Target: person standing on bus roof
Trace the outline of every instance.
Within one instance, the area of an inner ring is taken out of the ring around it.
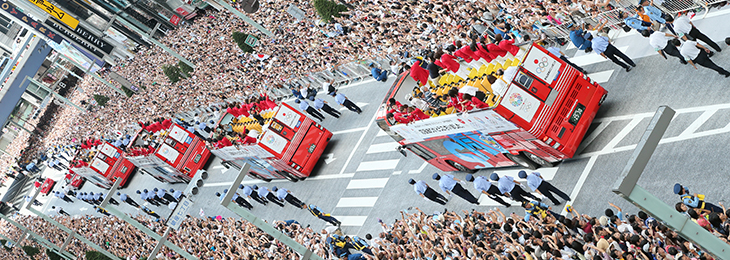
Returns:
[[[500,192],[506,196],[511,197],[513,200],[523,202],[529,202],[525,197],[533,198],[531,199],[535,200],[540,200],[535,196],[525,191],[519,186],[515,185],[520,183],[516,181],[512,177],[508,176],[504,176],[500,178],[497,173],[493,173],[490,175],[490,179],[498,182],[498,187]]]
[[[300,110],[309,114],[313,117],[321,121],[321,122],[325,119],[323,115],[317,111],[314,107],[310,106],[308,102],[306,100],[302,100],[296,99],[295,102],[299,104],[299,105]]]
[[[414,185],[415,192],[425,199],[433,201],[442,205],[444,205],[449,201],[446,197],[441,194],[430,188],[426,182],[422,180],[416,181],[410,178],[408,181],[409,184]]]
[[[249,186],[244,186],[242,183],[240,186],[239,184],[239,189],[243,189],[243,194],[249,198],[254,200],[263,205],[267,205],[268,201],[264,198],[262,198],[256,193],[254,191],[257,187],[255,184],[253,187]]]
[[[537,192],[551,200],[554,204],[556,206],[562,203],[554,197],[552,193],[554,193],[566,201],[571,201],[570,197],[564,192],[560,190],[548,182],[544,180],[540,173],[534,172],[529,175],[523,170],[518,173],[519,177],[527,180],[527,185],[533,192]]]
[[[459,182],[465,183],[457,178],[450,174],[446,174],[442,177],[438,173],[434,173],[432,176],[433,180],[439,181],[439,187],[450,196],[454,196],[450,193],[452,192],[458,196],[473,204],[479,204],[477,198],[473,196],[470,192],[463,188]]]
[[[499,189],[490,182],[487,178],[483,176],[479,176],[475,177],[471,174],[467,174],[465,178],[467,182],[474,182],[474,188],[482,193],[486,195],[491,199],[501,204],[506,207],[510,207],[511,205],[498,196],[506,196],[499,192]]]
[[[337,111],[327,104],[327,102],[320,98],[316,98],[313,104],[314,108],[320,111],[324,110],[323,111],[333,116],[333,117],[338,118],[341,116],[341,112]]]
[[[350,110],[359,114],[363,111],[354,103],[347,98],[344,94],[335,92],[330,92],[330,96],[334,97],[336,102],[341,105],[344,106]]]

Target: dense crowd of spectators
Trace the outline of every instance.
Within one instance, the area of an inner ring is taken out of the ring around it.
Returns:
[[[506,215],[499,209],[482,212],[474,211],[425,213],[416,207],[409,213],[401,211],[401,217],[391,224],[379,221],[383,231],[374,237],[369,234],[362,237],[348,236],[332,225],[319,231],[292,220],[271,222],[276,228],[324,259],[342,259],[349,256],[353,259],[579,259],[605,260],[614,259],[670,260],[713,259],[708,254],[644,212],[632,215],[609,203],[613,207],[606,210],[605,215],[597,217],[582,215],[573,209],[568,217],[550,214],[535,214],[528,218],[513,213]],[[200,259],[297,259],[297,253],[246,221],[216,217],[195,218],[190,217],[182,225],[181,229],[170,234],[169,240]],[[58,216],[53,218],[123,259],[138,259],[151,251],[155,241],[130,225],[114,217],[79,216],[75,217]],[[36,216],[15,219],[58,246],[66,239],[64,233]],[[727,242],[728,224],[724,213],[720,213],[718,219],[693,216],[694,220],[708,227],[709,231]],[[135,217],[144,225],[160,235],[164,229],[163,223],[144,217]],[[90,248],[75,239],[69,246],[70,251],[79,256]],[[178,259],[179,255],[165,247],[159,252],[158,259]],[[0,255],[9,259],[18,259],[22,255],[17,248],[10,251],[0,250]],[[20,230],[5,224],[4,234],[12,238],[18,238]],[[27,240],[25,244],[35,245]]]

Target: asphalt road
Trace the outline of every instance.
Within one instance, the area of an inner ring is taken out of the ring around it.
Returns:
[[[612,34],[615,46],[634,59],[639,66],[627,73],[616,65],[594,54],[586,54],[569,47],[565,51],[573,61],[589,71],[589,76],[606,88],[609,94],[577,155],[553,168],[539,170],[552,184],[571,195],[573,207],[581,213],[601,215],[611,201],[633,215],[639,210],[610,191],[656,109],[663,104],[678,111],[638,184],[672,206],[679,199],[670,190],[677,181],[689,187],[695,192],[706,194],[708,202],[722,202],[730,198],[723,190],[730,182],[724,157],[730,150],[726,145],[730,130],[730,103],[726,94],[730,80],[702,67],[696,70],[673,59],[664,60],[648,45],[648,41],[635,32]],[[426,212],[443,211],[444,207],[419,197],[407,183],[408,178],[423,179],[432,186],[438,185],[430,176],[439,171],[411,153],[407,158],[396,152],[394,142],[373,124],[373,116],[395,78],[391,76],[387,83],[369,81],[345,87],[340,90],[364,109],[360,115],[344,110],[341,119],[327,118],[322,124],[335,134],[311,177],[298,183],[277,180],[267,184],[247,178],[245,182],[263,185],[285,187],[305,202],[317,205],[341,220],[344,233],[354,235],[380,232],[378,218],[390,223],[400,216],[400,211],[412,211],[417,207]],[[226,188],[237,172],[225,170],[216,157],[208,169],[211,174],[189,214],[198,215],[201,207],[207,216],[219,215],[235,218],[233,213],[217,204],[218,200],[213,194]],[[294,219],[305,225],[324,227],[325,223],[303,210],[288,205],[283,208],[271,204],[263,206],[254,202],[253,214],[268,221]],[[730,7],[714,11],[704,19],[695,19],[694,24],[717,43],[730,34],[730,27],[715,25],[730,18]],[[145,175],[137,174],[124,191],[132,195],[136,189],[156,187],[182,189],[184,184],[169,185],[161,184]],[[67,204],[54,198],[43,198],[45,211],[52,205],[60,205],[71,214],[94,214],[89,205],[82,202]],[[487,210],[497,206],[487,198],[480,198],[481,205],[473,206],[456,197],[445,206],[450,210]],[[720,66],[730,69],[730,62],[727,45],[720,43],[724,51],[711,58]],[[520,207],[513,206],[508,208],[500,207],[504,212],[524,213]],[[497,171],[503,174],[515,174],[520,168],[508,168]],[[138,212],[124,204],[121,209],[130,213]],[[100,190],[87,184],[83,191]],[[487,175],[494,170],[481,170],[476,174]],[[161,208],[157,212],[169,215],[170,210]],[[455,173],[456,178],[463,178],[464,173]],[[333,104],[331,97],[323,98]],[[475,191],[469,183],[468,190]]]

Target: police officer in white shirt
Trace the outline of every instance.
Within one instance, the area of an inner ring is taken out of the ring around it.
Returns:
[[[667,55],[673,56],[679,58],[681,64],[689,64],[680,53],[676,46],[672,41],[679,41],[677,36],[671,34],[658,31],[652,32],[648,30],[644,30],[641,32],[642,36],[649,38],[649,44],[661,55],[667,60]]]
[[[695,41],[700,40],[704,42],[710,46],[718,52],[722,52],[721,51],[720,47],[712,40],[707,36],[698,30],[692,23],[686,12],[681,12],[677,14],[678,16],[673,23],[675,30],[680,38],[681,37],[685,40],[691,40]]]
[[[727,78],[730,77],[730,72],[721,67],[720,67],[710,60],[710,58],[713,54],[708,48],[700,44],[695,41],[686,41],[682,46],[681,44],[680,52],[691,65],[697,70],[696,64],[716,71]],[[675,46],[678,46],[676,42],[675,41]]]

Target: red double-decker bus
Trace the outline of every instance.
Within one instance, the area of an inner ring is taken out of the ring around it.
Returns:
[[[588,77],[537,45],[532,45],[518,65],[516,74],[508,79],[501,79],[487,87],[491,88],[487,97],[490,108],[438,116],[405,124],[398,124],[394,119],[387,119],[387,102],[391,97],[403,102],[416,84],[406,71],[391,87],[378,113],[376,123],[405,149],[409,150],[441,170],[471,172],[478,169],[519,165],[527,168],[550,167],[563,160],[573,156],[607,94],[606,90]]]
[[[96,185],[105,189],[109,189],[113,185],[117,177],[121,179],[120,187],[125,186],[133,173],[135,172],[136,166],[128,160],[124,158],[122,150],[106,142],[104,142],[99,145],[96,153],[90,163],[86,166],[79,168],[73,168],[72,170],[77,174]]]
[[[256,143],[230,146],[211,150],[211,152],[224,161],[224,165],[240,169],[245,162],[251,164],[250,176],[267,181],[284,178],[294,182],[308,178],[331,138],[333,134],[322,126],[299,111],[286,104],[282,103],[276,110],[274,114],[262,128],[262,132],[258,134]],[[233,116],[229,114],[224,114],[218,124],[227,124],[232,122]],[[235,130],[242,129],[236,126]]]
[[[141,169],[145,173],[150,175],[159,181],[173,183],[188,183],[197,171],[203,169],[209,160],[211,155],[210,151],[206,146],[203,140],[176,124],[172,124],[168,130],[166,136],[157,138],[150,138],[156,134],[151,133],[141,128],[129,145],[136,150],[149,150],[149,152],[139,153],[134,154],[130,153],[125,154],[125,158]]]

